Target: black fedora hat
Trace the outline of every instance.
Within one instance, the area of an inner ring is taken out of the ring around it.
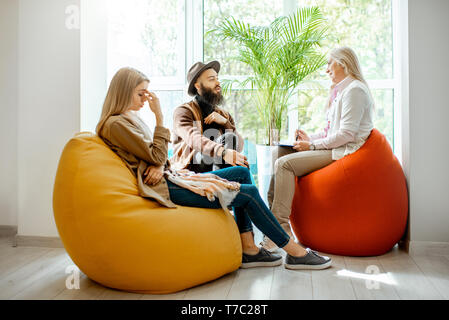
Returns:
[[[221,67],[219,62],[217,61],[213,61],[206,64],[202,63],[203,62],[198,62],[193,65],[188,72],[187,76],[188,86],[188,93],[190,96],[194,96],[198,93],[194,85],[199,77],[204,71],[210,69],[214,69],[218,74],[219,72]]]

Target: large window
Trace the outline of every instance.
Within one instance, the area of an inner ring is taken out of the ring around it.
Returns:
[[[186,92],[186,74],[191,65],[198,61],[220,60],[222,66],[220,79],[249,75],[250,71],[247,66],[235,60],[236,46],[230,42],[218,40],[210,31],[216,27],[224,18],[233,17],[251,24],[267,25],[277,17],[293,13],[298,7],[315,5],[319,6],[328,22],[330,35],[322,48],[324,53],[335,47],[345,45],[354,48],[360,58],[364,74],[372,90],[376,106],[375,126],[386,135],[393,147],[395,142],[395,119],[398,106],[398,74],[395,67],[397,56],[394,39],[399,37],[394,27],[397,14],[395,0],[230,0],[85,0],[84,3],[101,2],[106,14],[103,38],[105,63],[105,82],[109,82],[118,69],[125,66],[135,67],[148,75],[151,80],[150,89],[159,95],[164,111],[167,126],[172,129],[172,115],[175,108],[190,99]],[[310,132],[323,129],[325,112],[324,108],[330,83],[324,67],[310,78],[316,85],[312,88],[299,88],[297,96],[292,101],[292,108],[286,121],[284,136],[291,135],[295,128],[300,127]],[[235,119],[240,132],[252,145],[266,142],[249,88],[236,88],[226,99],[225,108],[229,110]],[[153,119],[149,110],[143,110],[142,115],[151,127]]]
[[[279,16],[290,14],[302,6],[319,6],[328,22],[329,30],[329,36],[322,49],[324,54],[333,48],[339,46],[351,46],[359,56],[364,74],[372,89],[376,105],[375,126],[386,135],[393,147],[394,141],[394,124],[393,115],[394,111],[393,44],[392,0],[307,0],[281,1],[266,1],[252,0],[247,1],[225,0],[218,1],[212,0],[205,0],[204,11],[204,56],[205,60],[219,59],[224,66],[220,77],[230,79],[247,74],[248,70],[234,59],[236,48],[232,43],[216,41],[208,31],[214,29],[219,24],[223,17],[234,17],[251,24],[266,25]],[[328,93],[329,81],[324,66],[321,71],[311,76],[310,80],[315,80],[321,90],[308,90],[300,88],[298,96],[286,122],[284,137],[292,133],[295,128],[300,127],[309,132],[313,132],[323,128],[325,121],[325,104]],[[239,115],[238,127],[245,137],[256,143],[263,143],[265,139],[262,133],[261,125],[257,118],[256,107],[250,99],[248,90],[242,88],[233,91],[226,104],[229,111]]]
[[[246,1],[226,0],[217,1],[209,0],[204,0],[204,61],[219,60],[223,66],[219,76],[224,79],[230,79],[241,76],[248,75],[250,71],[248,67],[233,58],[237,53],[237,49],[234,43],[230,41],[218,41],[213,33],[208,32],[217,27],[224,18],[233,17],[238,20],[242,20],[252,25],[266,25],[284,13],[284,4],[282,1],[262,0],[250,0]],[[251,91],[243,88],[234,90],[226,100],[224,106],[236,119],[236,125],[241,134],[249,141],[253,143],[266,143],[266,139],[256,107],[251,99]]]
[[[126,66],[134,67],[147,75],[151,81],[150,90],[154,91],[159,97],[164,110],[166,127],[172,128],[172,114],[175,107],[183,102],[184,97],[183,93],[185,80],[186,59],[185,40],[185,27],[186,13],[184,0],[108,0],[107,57],[107,74],[108,84],[119,68]],[[152,125],[153,120],[151,112],[147,109],[142,109],[141,116]]]
[[[166,0],[162,1],[154,0],[109,0],[108,7],[108,45],[107,49],[108,67],[108,80],[110,80],[116,71],[123,66],[132,66],[138,68],[159,84],[182,84],[184,79],[185,63],[185,16],[184,1],[176,0]]]

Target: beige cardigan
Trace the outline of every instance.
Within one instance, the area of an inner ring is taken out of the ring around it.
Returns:
[[[101,136],[104,141],[126,164],[134,173],[137,179],[139,194],[144,197],[153,199],[162,205],[171,208],[177,207],[170,199],[168,187],[165,179],[162,179],[160,183],[154,186],[150,186],[144,183],[142,177],[147,168],[150,164],[158,166],[169,165],[167,162],[168,144],[170,141],[170,132],[167,128],[155,126],[154,137],[151,137],[149,128],[137,117],[132,117],[126,114],[119,115],[110,117],[106,122],[101,132]]]
[[[355,152],[362,147],[371,133],[374,127],[373,123],[374,113],[374,103],[368,88],[365,84],[358,80],[352,80],[349,76],[337,86],[338,93],[327,112],[327,116],[329,125],[329,130],[327,134],[324,132],[310,136],[317,150],[324,150],[322,149],[332,150],[332,160],[339,160],[346,156]]]
[[[168,144],[170,137],[170,131],[163,127],[156,126],[153,138],[151,137],[152,133],[146,124],[137,116],[125,114],[122,114],[108,119],[103,127],[101,136],[105,142],[126,164],[133,172],[137,178],[139,194],[144,197],[153,199],[159,202],[160,204],[173,209],[177,206],[171,201],[166,179],[175,184],[207,198],[213,202],[217,196],[223,209],[228,212],[228,208],[239,192],[241,184],[228,181],[212,174],[196,174],[187,170],[179,171],[179,172],[171,170],[170,163],[167,159],[167,154]],[[149,186],[143,182],[143,174],[150,165],[162,166],[165,165],[165,179],[162,179],[156,186]]]

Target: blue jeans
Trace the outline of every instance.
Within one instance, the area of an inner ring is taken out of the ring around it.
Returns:
[[[261,198],[258,190],[252,183],[250,172],[247,168],[241,167],[232,167],[210,172],[229,181],[239,182],[241,185],[240,191],[231,204],[234,210],[235,219],[240,233],[245,233],[253,230],[252,223],[264,234],[269,238],[280,248],[284,247],[288,243],[290,239],[289,235],[285,232],[272,213]],[[210,202],[207,198],[194,193],[187,189],[178,186],[167,180],[170,196],[173,203],[183,206],[206,208],[221,208],[219,201]]]

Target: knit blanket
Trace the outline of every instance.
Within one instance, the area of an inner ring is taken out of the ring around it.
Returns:
[[[165,172],[166,179],[179,186],[189,190],[199,195],[207,197],[208,200],[212,202],[218,198],[221,206],[226,212],[230,213],[229,209],[228,209],[235,198],[240,191],[240,185],[239,183],[226,180],[214,174],[199,174],[185,169],[183,170],[177,170],[167,169]]]

